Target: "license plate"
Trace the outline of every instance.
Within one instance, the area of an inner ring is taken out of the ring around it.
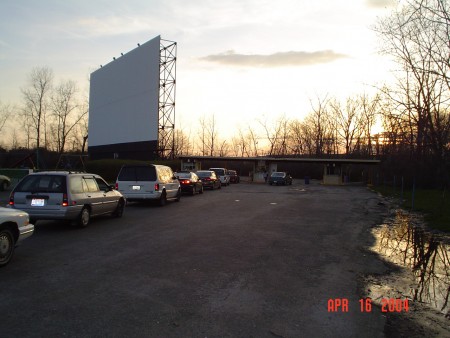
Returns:
[[[132,190],[139,190],[142,188],[139,186],[132,186]]]
[[[32,199],[31,204],[31,206],[44,206],[45,200],[43,199]]]

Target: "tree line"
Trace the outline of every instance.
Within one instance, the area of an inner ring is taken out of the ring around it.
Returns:
[[[414,180],[421,180],[426,184],[449,186],[450,179],[450,18],[448,0],[407,0],[398,2],[397,7],[387,16],[378,20],[374,28],[380,39],[380,53],[388,55],[395,61],[397,69],[393,70],[395,82],[391,85],[378,88],[374,96],[363,94],[350,97],[343,101],[328,97],[320,98],[311,103],[311,111],[303,120],[280,117],[274,122],[256,121],[262,128],[267,147],[263,149],[259,146],[261,135],[256,135],[254,126],[249,126],[245,129],[238,129],[236,135],[229,141],[220,141],[218,135],[214,117],[208,120],[197,139],[192,141],[180,130],[176,135],[176,153],[181,154],[195,149],[202,155],[258,156],[263,155],[301,155],[314,156],[333,155],[369,157],[375,156],[384,160],[383,170],[385,175],[405,175]],[[374,134],[373,129],[378,120],[383,130]]]
[[[217,156],[316,156],[375,157],[383,159],[385,174],[406,174],[410,177],[431,177],[436,185],[448,185],[450,180],[450,78],[450,12],[447,0],[406,0],[399,2],[389,15],[379,19],[373,29],[381,39],[379,51],[391,57],[397,66],[394,83],[377,89],[374,94],[359,94],[340,100],[329,95],[311,99],[311,111],[303,119],[290,119],[284,116],[277,116],[274,120],[258,119],[253,125],[237,127],[233,136],[227,139],[220,138],[218,122],[214,114],[200,118],[199,128],[191,133],[181,129],[175,129],[173,147],[175,156],[190,154]],[[20,143],[15,130],[12,139],[12,148],[20,145],[29,148],[43,147],[61,153],[67,150],[84,149],[86,145],[88,105],[86,99],[81,99],[74,81],[65,81],[55,85],[52,71],[46,67],[34,69],[30,75],[28,84],[22,91],[23,103],[19,109],[0,103],[0,133],[14,114],[14,120],[20,120],[25,139]],[[375,132],[376,125],[383,126]]]
[[[8,146],[13,149],[23,148],[32,149],[38,149],[43,148],[47,150],[56,152],[60,155],[67,151],[77,151],[84,150],[86,146],[88,127],[88,99],[82,97],[75,82],[71,80],[62,81],[55,84],[53,71],[47,67],[37,67],[32,70],[28,76],[27,85],[21,89],[22,101],[20,107],[0,102],[0,134],[7,128],[12,131],[9,145],[4,138],[1,147]]]

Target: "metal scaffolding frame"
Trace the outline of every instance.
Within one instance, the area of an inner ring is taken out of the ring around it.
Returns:
[[[166,40],[160,39],[160,74],[159,97],[159,110],[158,139],[158,157],[164,159],[174,158],[175,118],[176,69],[177,49],[177,42]]]

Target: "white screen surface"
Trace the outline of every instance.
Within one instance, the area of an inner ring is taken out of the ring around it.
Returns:
[[[90,77],[89,121],[89,146],[95,146],[122,143],[148,141],[157,140],[158,136],[159,75],[160,49],[160,35],[127,53],[92,73]]]

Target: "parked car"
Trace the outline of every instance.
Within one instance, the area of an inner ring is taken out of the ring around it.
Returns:
[[[117,191],[102,178],[98,175],[90,173],[81,173],[62,171],[57,171],[53,172],[44,172],[32,173],[24,177],[10,193],[9,207],[26,211],[30,216],[31,223],[35,223],[39,220],[61,220],[76,221],[80,227],[86,227],[89,223],[91,217],[107,214],[111,214],[116,217],[122,217],[125,204],[125,200],[121,193]]]
[[[230,178],[230,183],[238,183],[240,182],[240,178],[236,171],[234,170],[228,170],[228,174]]]
[[[178,179],[180,183],[181,189],[181,191],[193,195],[197,193],[202,194],[203,192],[203,183],[195,173],[187,171],[179,171],[181,172],[176,172],[175,175]]]
[[[291,185],[292,183],[292,176],[285,172],[273,172],[270,176],[269,180],[269,184],[272,185],[273,184],[280,185],[278,184],[285,185]]]
[[[230,176],[229,176],[226,168],[209,168],[209,170],[211,170],[215,172],[218,178],[219,178],[222,185],[227,186],[230,184]]]
[[[0,175],[0,191],[4,191],[8,189],[9,188],[11,184],[11,180],[8,176],[2,175]]]
[[[181,193],[181,188],[180,183],[170,167],[162,165],[123,165],[119,173],[116,182],[116,189],[122,193],[128,201],[139,201],[152,200],[157,201],[162,206],[166,205],[168,200],[180,201]]]
[[[34,231],[34,225],[29,223],[29,216],[26,212],[19,210],[14,210],[2,207],[0,207],[0,267],[6,266],[11,260],[14,254],[16,244],[26,238],[30,237]]]
[[[219,179],[214,171],[210,170],[206,171],[207,170],[203,171],[197,171],[196,173],[197,175],[201,180],[204,188],[209,188],[213,190],[217,188],[219,189],[221,188],[221,184],[220,179]]]

